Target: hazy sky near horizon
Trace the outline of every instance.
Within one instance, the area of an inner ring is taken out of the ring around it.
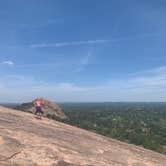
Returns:
[[[38,96],[42,96],[57,101],[157,101],[166,101],[166,18],[166,0],[160,0],[81,0],[4,0],[0,0],[0,102],[20,102],[30,100]]]

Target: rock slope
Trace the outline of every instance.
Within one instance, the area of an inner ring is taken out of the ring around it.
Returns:
[[[14,110],[3,107],[0,107],[0,166],[164,166],[166,163],[166,156],[132,145],[127,144],[81,129],[58,122],[44,118],[41,120],[35,118],[33,114],[31,114]]]
[[[57,117],[61,119],[63,119],[67,118],[67,117],[64,112],[60,107],[59,105],[51,101],[44,99],[43,98],[44,104],[43,109],[45,113],[45,116],[49,115]],[[16,109],[21,110],[27,112],[33,113],[35,110],[33,104],[33,100],[32,102],[26,103],[21,104],[21,105],[16,107]]]

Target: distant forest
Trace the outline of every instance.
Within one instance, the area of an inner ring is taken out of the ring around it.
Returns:
[[[66,123],[98,133],[108,137],[114,138],[125,142],[141,146],[145,148],[153,150],[161,153],[166,154],[166,103],[65,103],[59,105],[62,107],[69,118],[68,120],[61,120],[54,117],[48,117],[50,118],[65,122]]]

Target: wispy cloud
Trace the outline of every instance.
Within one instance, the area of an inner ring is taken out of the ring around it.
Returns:
[[[20,64],[15,64],[15,68],[22,70],[20,69],[34,70],[39,69],[43,71],[46,71],[52,69],[56,69],[57,72],[65,72],[70,70],[70,73],[74,72],[82,71],[88,64],[92,63],[92,51],[88,51],[88,52],[78,56],[75,58],[71,59],[71,58],[63,60],[58,60],[50,62],[42,63],[36,63]]]
[[[78,64],[76,68],[76,72],[79,72],[85,69],[86,66],[89,65],[90,62],[92,57],[92,52],[90,51],[86,54],[88,55],[83,56]]]
[[[42,42],[44,43],[34,44],[29,45],[29,47],[33,48],[37,48],[54,47],[58,47],[75,46],[87,45],[98,44],[111,43],[123,41],[132,40],[140,40],[145,38],[156,37],[160,36],[160,34],[151,34],[147,33],[145,34],[141,34],[133,36],[123,37],[119,38],[105,39],[92,40],[80,41],[63,42],[50,43]]]
[[[1,65],[14,66],[16,64],[12,61],[2,61],[1,63],[0,61],[0,65]]]
[[[30,100],[37,96],[41,96],[52,99],[56,101],[165,101],[166,97],[166,66],[162,66],[148,70],[142,71],[143,72],[121,79],[112,79],[109,81],[99,85],[89,86],[77,85],[72,82],[51,83],[44,81],[35,79],[34,77],[21,76],[17,75],[13,75],[2,77],[0,79],[0,89],[1,93],[0,98],[1,101],[24,101]]]
[[[92,55],[90,51],[89,50],[88,54],[81,59],[81,65],[85,65],[89,64],[90,59]]]
[[[30,101],[34,98],[38,96],[42,96],[46,98],[49,98],[53,100],[60,101],[67,100],[68,97],[69,101],[73,96],[71,95],[77,93],[82,93],[80,92],[85,90],[84,89],[83,87],[76,86],[75,84],[67,82],[55,83],[50,83],[40,80],[35,79],[34,77],[30,77],[18,75],[9,75],[2,78],[1,76],[0,81],[0,90],[1,92],[0,97],[0,101],[3,102],[19,102]]]
[[[136,72],[128,74],[130,75],[129,76],[135,77],[148,76],[146,77],[150,76],[154,76],[156,74],[161,74],[166,73],[166,66],[162,66],[158,67],[149,69]]]
[[[41,68],[46,67],[44,68],[53,67],[60,67],[64,65],[64,63],[60,62],[52,62],[48,63],[39,63],[25,64],[19,64],[15,66],[18,68],[31,68],[32,69],[38,67],[36,68]]]
[[[45,27],[54,25],[58,23],[60,23],[64,21],[62,18],[58,18],[59,17],[55,18],[52,18],[40,20],[33,22],[29,21],[31,22],[23,22],[25,21],[18,23],[10,23],[9,25],[13,27],[18,27],[24,29],[29,29],[33,31],[39,31],[43,28],[45,28]]]
[[[59,47],[70,46],[85,45],[93,44],[102,43],[107,43],[111,41],[112,40],[89,40],[85,41],[79,41],[65,42],[50,43],[33,44],[29,46],[33,48],[37,48],[52,47]]]

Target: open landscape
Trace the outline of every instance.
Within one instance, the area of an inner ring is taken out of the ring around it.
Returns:
[[[0,166],[166,166],[166,45],[166,0],[39,0],[0,0]]]
[[[124,142],[134,144],[149,149],[153,150],[160,153],[166,154],[166,103],[162,102],[163,103],[155,102],[143,103],[135,102],[129,103],[125,102],[107,102],[105,103],[59,103],[59,104],[65,113],[68,118],[63,119],[59,118],[54,114],[48,113],[46,116],[47,118],[56,120],[91,131],[105,136],[117,139]],[[25,112],[24,107],[22,107],[18,104],[3,104],[12,108],[18,108]]]
[[[51,120],[45,118],[41,120],[35,118],[33,114],[22,112],[16,110],[8,109],[4,107],[0,107],[0,165],[7,166],[93,166],[159,166],[163,166],[166,162],[166,156],[154,152],[149,150],[132,145],[131,145],[106,137],[81,129],[75,127]]]
[[[64,120],[64,122],[98,133],[103,135],[123,141],[141,146],[145,148],[153,150],[161,153],[166,154],[166,103],[126,103],[114,102],[110,103],[108,102],[106,103],[80,103],[70,104],[72,103],[65,104],[61,104],[62,108],[64,109],[66,114],[69,118],[69,120]],[[57,119],[59,118],[54,118]]]

